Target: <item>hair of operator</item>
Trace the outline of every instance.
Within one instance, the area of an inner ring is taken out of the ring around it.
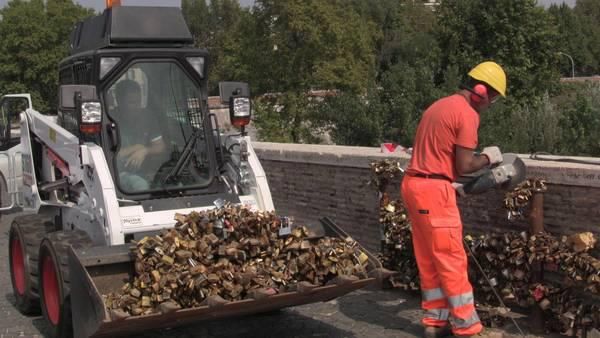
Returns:
[[[126,111],[134,109],[139,109],[141,102],[141,89],[139,84],[133,80],[126,79],[121,81],[116,84],[116,99],[119,106]]]
[[[484,329],[475,310],[473,291],[467,272],[467,257],[463,245],[462,223],[456,201],[456,192],[452,184],[459,176],[455,164],[457,146],[473,150],[477,147],[479,120],[479,114],[484,112],[494,102],[498,95],[505,96],[506,88],[506,75],[498,64],[488,61],[478,65],[469,72],[469,80],[457,93],[437,100],[424,112],[418,127],[414,142],[413,154],[402,183],[401,192],[411,221],[414,251],[419,271],[422,295],[422,307],[425,311],[422,323],[425,327],[425,336],[441,336],[442,330],[451,331],[456,336],[469,336],[478,334]]]

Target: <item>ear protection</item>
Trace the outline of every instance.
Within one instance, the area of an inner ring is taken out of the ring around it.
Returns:
[[[468,90],[471,92],[471,101],[475,103],[479,103],[484,100],[488,100],[488,94],[487,87],[480,83],[474,86],[472,90]]]

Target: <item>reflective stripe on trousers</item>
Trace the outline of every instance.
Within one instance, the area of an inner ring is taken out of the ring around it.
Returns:
[[[425,317],[435,320],[449,320],[453,327],[462,328],[467,328],[479,322],[480,320],[474,308],[474,299],[472,291],[463,294],[455,296],[447,297],[447,300],[451,308],[454,310],[461,308],[465,311],[458,311],[461,312],[470,312],[470,316],[465,319],[455,316],[450,316],[450,309],[426,309]],[[433,288],[435,289],[422,290],[422,297],[424,302],[428,302],[446,298],[441,288]]]
[[[426,310],[422,321],[424,325],[428,326],[441,327],[448,325],[448,319],[450,312],[447,300],[441,288],[434,288],[432,289],[422,289],[422,308]]]
[[[422,290],[422,297],[423,301],[431,301],[445,298],[445,296],[442,289],[440,288],[433,288],[435,289]]]
[[[480,322],[480,320],[475,309],[474,302],[474,297],[472,292],[467,292],[460,295],[452,296],[448,297],[448,301],[452,310],[452,315],[450,321],[453,327],[458,328],[468,328]]]
[[[427,318],[432,319],[438,321],[448,321],[450,312],[449,309],[430,309],[426,311],[424,316]]]
[[[473,294],[472,292],[468,292],[460,295],[448,297],[448,301],[449,303],[452,308],[458,308],[466,305],[470,305],[474,304],[474,299]]]
[[[476,311],[473,310],[472,313],[471,317],[464,319],[458,318],[453,316],[449,317],[449,320],[453,328],[465,328],[463,329],[469,328],[474,325],[480,322],[480,320],[478,316]]]

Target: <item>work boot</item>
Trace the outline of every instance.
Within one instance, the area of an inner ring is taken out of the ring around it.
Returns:
[[[450,336],[452,333],[451,327],[448,325],[441,327],[430,326],[426,326],[424,330],[424,337],[427,338],[441,338]]]

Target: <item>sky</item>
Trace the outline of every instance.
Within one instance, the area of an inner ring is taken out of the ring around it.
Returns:
[[[122,0],[122,4],[127,5],[136,5],[159,6],[180,6],[181,0]],[[86,7],[92,7],[99,11],[103,10],[105,6],[105,0],[75,0]],[[571,6],[575,4],[576,0],[538,0],[538,3],[547,6],[553,3],[560,3],[564,2]],[[245,6],[249,6],[253,4],[255,0],[239,0],[241,4]],[[0,0],[0,7],[2,7],[10,0]]]

